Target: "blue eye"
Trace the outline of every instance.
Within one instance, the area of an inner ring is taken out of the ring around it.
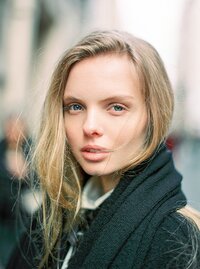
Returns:
[[[69,106],[69,110],[73,110],[77,111],[78,110],[82,110],[82,106],[78,104],[73,104]]]
[[[124,107],[123,107],[119,105],[113,105],[113,110],[117,111],[121,111],[124,110]]]
[[[74,112],[79,111],[83,110],[83,107],[81,105],[77,104],[72,104],[64,106],[64,111],[72,111],[70,112],[76,111]]]

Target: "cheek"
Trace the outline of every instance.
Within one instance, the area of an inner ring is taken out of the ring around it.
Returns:
[[[72,141],[75,134],[75,129],[73,124],[71,124],[71,122],[66,120],[66,118],[64,122],[65,127],[65,131],[66,137],[69,143],[71,143],[71,141]]]
[[[146,137],[146,120],[141,126],[140,124],[131,128],[130,125],[126,128],[118,135],[118,139],[117,144],[121,146],[121,147],[125,145],[126,149],[132,149],[137,148],[143,145],[145,141]]]
[[[70,131],[66,131],[66,138],[69,144],[69,145],[73,147],[73,146],[75,143],[76,140],[77,142],[76,135],[73,131],[72,133],[72,130],[68,130]]]

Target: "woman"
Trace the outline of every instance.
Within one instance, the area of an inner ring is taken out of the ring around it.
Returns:
[[[165,142],[173,112],[173,96],[169,80],[162,62],[158,54],[150,44],[127,33],[116,31],[98,31],[90,34],[64,54],[55,70],[45,102],[38,141],[34,156],[36,170],[40,179],[43,193],[42,216],[40,211],[41,226],[36,224],[34,232],[37,236],[32,236],[28,239],[22,240],[21,251],[16,253],[9,267],[23,268],[102,268],[200,268],[199,251],[199,215],[186,206],[186,199],[181,190],[181,175],[175,170],[171,154],[165,147]]]

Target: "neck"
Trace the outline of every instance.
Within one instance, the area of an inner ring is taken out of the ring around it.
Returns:
[[[101,184],[103,193],[106,193],[114,188],[115,188],[118,183],[120,179],[120,175],[118,175],[114,173],[115,174],[101,176],[99,177],[99,181]]]

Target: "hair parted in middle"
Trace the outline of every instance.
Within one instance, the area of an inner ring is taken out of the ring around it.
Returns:
[[[36,150],[34,156],[37,173],[44,191],[44,202],[43,206],[46,244],[46,253],[50,253],[51,250],[56,243],[63,226],[63,208],[67,209],[68,215],[66,228],[69,230],[80,206],[81,184],[81,169],[71,153],[65,134],[63,114],[63,97],[69,73],[73,66],[82,61],[91,57],[97,57],[101,55],[111,54],[122,55],[126,54],[135,67],[139,80],[142,93],[144,97],[148,115],[148,124],[146,130],[146,139],[144,146],[139,155],[132,160],[128,167],[133,167],[148,159],[152,155],[155,150],[166,138],[171,121],[173,112],[173,95],[169,79],[162,61],[156,50],[148,43],[125,32],[112,30],[110,31],[97,31],[93,32],[84,38],[72,48],[66,51],[60,60],[53,74],[50,86],[45,100]]]

